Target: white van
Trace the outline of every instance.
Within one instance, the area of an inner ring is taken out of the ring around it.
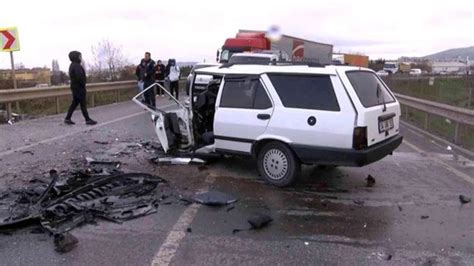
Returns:
[[[135,96],[134,101],[152,112],[156,133],[165,152],[192,152],[196,154],[211,153],[250,156],[256,159],[259,172],[267,182],[277,186],[287,186],[296,180],[302,164],[312,164],[342,166],[362,166],[380,160],[397,148],[402,143],[402,137],[399,133],[400,105],[385,83],[372,70],[360,67],[295,65],[278,66],[246,64],[205,68],[194,71],[193,81],[199,79],[200,75],[213,76],[206,90],[197,94],[192,92],[190,102],[183,104],[176,101],[179,108],[167,112],[159,108],[154,110],[145,106]]]

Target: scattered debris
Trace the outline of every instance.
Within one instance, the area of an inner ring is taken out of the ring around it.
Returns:
[[[188,157],[189,158],[183,157],[156,157],[151,159],[151,161],[159,165],[164,165],[168,164],[177,165],[198,164],[203,164],[206,162],[202,159],[198,158],[194,158]]]
[[[235,207],[236,206],[231,206],[227,208],[226,211],[227,212],[228,212],[234,209]]]
[[[26,151],[22,151],[22,154],[28,154],[33,155],[35,154],[31,151],[27,150]]]
[[[430,217],[427,215],[423,215],[419,218],[423,219],[427,219]]]
[[[363,228],[367,228],[367,223],[364,223],[363,226]]]
[[[96,141],[98,140],[94,141],[94,143],[102,145],[107,145],[110,143],[106,141]]]
[[[376,182],[374,177],[373,177],[369,174],[366,179],[367,183],[366,187],[367,186],[368,187],[372,187],[374,186]]]
[[[253,229],[259,229],[266,226],[267,225],[274,220],[269,216],[260,214],[258,215],[252,216],[252,217],[248,219],[248,223],[252,226]]]
[[[159,184],[167,182],[162,178],[143,173],[134,173],[106,175],[78,171],[65,176],[61,176],[54,170],[50,170],[51,181],[49,184],[41,183],[34,183],[34,186],[13,192],[17,197],[15,201],[11,203],[6,217],[0,217],[0,230],[9,229],[15,229],[33,224],[39,224],[44,229],[53,234],[62,234],[82,225],[94,223],[98,218],[118,223],[156,212],[159,200],[155,192]]]
[[[78,242],[78,239],[73,235],[69,233],[65,233],[63,234],[57,234],[54,236],[54,240],[55,250],[60,253],[65,253],[69,252],[75,248]]]
[[[360,205],[361,206],[365,204],[365,201],[363,200],[353,200],[353,201],[356,205]]]
[[[448,145],[446,149],[449,151],[452,151],[452,147]]]
[[[188,227],[186,231],[189,233],[192,233],[192,228]]]
[[[304,245],[307,246],[309,245],[309,242],[304,242]]]
[[[468,197],[463,195],[459,195],[459,199],[461,203],[462,204],[466,204],[471,202],[471,198]]]
[[[401,206],[399,205],[398,204],[398,208],[400,212],[403,210]]]
[[[385,253],[386,252],[377,252],[375,254],[375,252],[371,254],[377,257],[377,259],[382,260],[390,261],[393,257],[393,255]]]
[[[260,229],[267,226],[268,225],[273,221],[273,218],[268,215],[262,214],[256,214],[248,219],[247,221],[251,226],[250,228],[244,229],[235,229],[231,232],[234,234],[238,232],[244,231],[248,231],[253,230]]]
[[[201,171],[207,171],[208,169],[209,168],[203,165],[202,165],[198,167],[198,170]]]
[[[194,201],[198,203],[210,206],[220,206],[234,203],[238,200],[236,198],[228,194],[218,191],[213,190],[215,191],[209,191],[204,193],[198,194],[194,197]]]
[[[10,119],[6,122],[10,125],[13,125],[14,124],[14,120],[12,119]]]

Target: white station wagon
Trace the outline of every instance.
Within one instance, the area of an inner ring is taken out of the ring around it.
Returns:
[[[295,181],[303,164],[310,164],[340,166],[363,166],[379,160],[392,153],[402,142],[402,137],[399,133],[400,104],[387,86],[372,70],[361,67],[297,65],[227,65],[199,69],[194,72],[193,80],[199,79],[200,75],[213,76],[205,90],[194,90],[191,82],[190,99],[185,104],[175,101],[180,108],[170,111],[144,106],[135,96],[134,101],[152,112],[156,133],[165,152],[192,152],[197,158],[201,154],[215,154],[251,156],[256,159],[259,173],[268,183],[278,186],[286,186]]]

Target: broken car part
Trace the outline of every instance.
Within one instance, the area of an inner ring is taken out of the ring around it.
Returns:
[[[194,201],[201,204],[211,206],[220,206],[229,204],[233,203],[237,201],[237,199],[231,195],[222,192],[216,191],[209,191],[207,192],[198,194],[194,197]]]

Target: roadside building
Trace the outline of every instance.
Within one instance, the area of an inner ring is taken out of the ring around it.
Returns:
[[[50,68],[33,68],[31,69],[19,69],[15,70],[15,75],[18,83],[27,84],[31,86],[46,85],[51,86],[51,78],[52,74]],[[11,79],[11,69],[0,69],[0,78],[7,80],[7,79]]]
[[[457,61],[436,61],[431,63],[432,67],[432,73],[435,74],[452,74],[467,73],[468,69],[468,65],[466,63]]]

